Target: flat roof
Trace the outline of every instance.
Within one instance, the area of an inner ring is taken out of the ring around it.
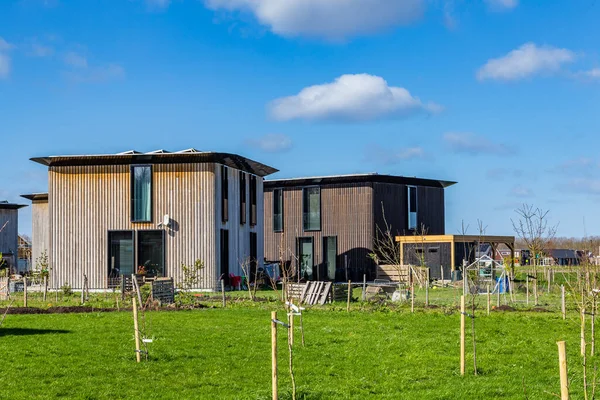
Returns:
[[[145,163],[152,164],[197,163],[217,163],[225,165],[229,167],[238,169],[263,177],[279,171],[269,166],[236,154],[216,152],[202,152],[192,148],[176,152],[170,152],[162,149],[150,152],[144,153],[133,150],[115,154],[83,155],[67,155],[36,157],[31,158],[30,160],[49,167],[56,166],[81,166],[104,165],[120,165],[141,164]]]
[[[19,209],[26,207],[28,206],[14,203],[10,203],[7,201],[0,201],[0,209],[18,210]]]
[[[286,187],[331,184],[356,183],[391,183],[444,188],[454,185],[458,182],[451,181],[438,180],[404,176],[390,175],[371,173],[363,174],[334,175],[326,176],[304,177],[284,179],[265,180],[264,184],[265,188]]]
[[[32,201],[48,201],[48,194],[47,192],[45,193],[41,193],[25,194],[21,195],[21,197]]]
[[[454,235],[450,234],[451,235],[416,235],[396,236],[394,241],[402,243],[428,243],[451,242],[466,242],[470,243],[474,242],[489,243],[502,243],[506,244],[515,242],[515,236],[504,236],[482,235],[464,235],[458,234]]]

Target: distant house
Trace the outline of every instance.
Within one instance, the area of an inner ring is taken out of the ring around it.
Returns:
[[[268,180],[264,184],[265,196],[265,257],[271,261],[283,261],[297,270],[303,280],[362,280],[364,273],[370,279],[374,278],[375,264],[368,256],[374,249],[374,237],[389,227],[392,235],[413,235],[422,226],[431,234],[443,234],[445,229],[444,190],[456,182],[377,174],[326,176],[288,179]]]
[[[277,171],[268,166],[235,154],[204,152],[191,149],[173,153],[162,150],[146,153],[132,151],[119,154],[39,157],[31,160],[48,167],[48,193],[27,196],[34,202],[33,255],[38,258],[46,245],[51,269],[51,284],[60,285],[68,283],[74,288],[81,288],[85,273],[91,289],[105,289],[117,285],[120,276],[138,272],[173,277],[177,283],[184,280],[183,264],[190,265],[200,259],[204,264],[198,289],[214,289],[220,276],[242,275],[240,264],[250,259],[254,269],[263,261],[263,177]]]
[[[31,201],[32,203],[32,226],[31,249],[31,264],[33,269],[37,269],[37,264],[43,254],[48,256],[49,242],[49,218],[48,193],[37,193],[33,194],[22,195],[22,197]]]
[[[2,253],[2,258],[1,263],[11,268],[11,271],[17,271],[18,243],[18,210],[27,206],[4,201],[0,201],[0,253]]]
[[[26,236],[19,234],[18,237],[18,271],[27,271],[31,269],[31,258],[32,244],[30,239]]]
[[[584,254],[576,250],[568,249],[551,249],[547,251],[549,256],[554,260],[554,265],[567,266],[576,266],[581,264],[581,261]]]

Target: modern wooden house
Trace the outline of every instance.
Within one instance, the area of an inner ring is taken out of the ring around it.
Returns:
[[[27,206],[4,201],[0,201],[0,253],[2,253],[2,259],[0,262],[5,263],[10,267],[12,271],[16,271],[17,265],[18,247],[18,210]]]
[[[451,272],[456,269],[460,269],[464,261],[470,265],[479,256],[486,255],[493,259],[502,253],[508,252],[510,262],[514,266],[515,254],[515,236],[466,235],[412,235],[410,236],[397,236],[396,241],[400,247],[400,257],[405,265],[422,265],[430,268],[430,279],[451,279]],[[482,251],[485,245],[489,245],[490,251]]]
[[[41,256],[45,253],[48,257],[49,241],[49,222],[48,193],[37,193],[33,194],[29,194],[20,196],[31,201],[32,220],[31,253],[31,263],[32,269],[36,269]]]
[[[48,193],[28,196],[33,202],[33,232],[34,260],[47,246],[51,272],[50,283],[56,287],[67,283],[76,289],[81,288],[85,273],[90,289],[105,289],[117,284],[119,276],[140,272],[173,277],[176,283],[184,279],[182,264],[190,265],[200,259],[204,264],[198,289],[214,289],[221,276],[242,275],[240,264],[251,262],[254,269],[263,259],[263,177],[277,171],[270,167],[235,154],[204,152],[190,149],[173,153],[162,150],[146,153],[132,151],[111,155],[58,156],[31,158],[36,162],[48,167]]]
[[[364,273],[370,279],[375,278],[375,265],[368,255],[373,252],[375,235],[386,230],[386,221],[393,235],[411,235],[423,226],[431,234],[445,234],[444,190],[456,182],[376,174],[361,174],[273,180],[264,181],[265,193],[265,258],[270,261],[282,261],[291,265],[294,271],[298,271],[302,279],[313,280],[362,280]]]

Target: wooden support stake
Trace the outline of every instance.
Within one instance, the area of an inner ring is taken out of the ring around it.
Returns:
[[[501,288],[500,281],[498,281],[497,288],[497,302],[496,307],[500,307],[500,302],[501,298],[500,289]]]
[[[300,312],[300,325],[301,335],[302,345],[304,348],[305,344],[305,340],[303,324],[303,314],[301,310]]]
[[[529,305],[529,274],[527,274],[526,277],[526,304]]]
[[[414,302],[415,298],[414,287],[414,281],[411,285],[411,313],[414,313]]]
[[[596,303],[596,299],[595,294],[592,298],[592,303],[591,324],[591,344],[590,355],[593,357],[595,354],[595,323]]]
[[[23,277],[24,287],[24,307],[27,308],[28,306],[28,299],[27,282],[27,277],[25,276]]]
[[[565,341],[556,342],[558,346],[559,360],[560,379],[561,393],[561,400],[568,400],[569,398],[568,380],[567,367],[567,362]]]
[[[224,309],[226,307],[226,303],[225,288],[224,279],[221,279],[221,283],[222,301],[222,305]]]
[[[442,265],[440,265],[441,279],[442,283],[442,287],[444,287],[444,270]]]
[[[363,279],[362,296],[362,300],[363,302],[366,301],[366,274],[363,274]]]
[[[43,297],[43,301],[46,302],[47,296],[47,291],[48,285],[47,280],[47,276],[44,276],[43,284],[44,286]]]
[[[551,291],[551,270],[552,269],[548,268],[547,273],[547,293],[550,293]]]
[[[347,305],[347,312],[350,312],[350,304],[352,292],[351,282],[349,279],[348,284],[348,288]]]
[[[586,346],[585,337],[585,308],[582,308],[580,317],[581,321],[580,339],[581,343],[580,344],[580,348],[581,356],[585,356],[585,350]]]
[[[138,314],[137,302],[135,297],[133,297],[133,307],[134,329],[135,344],[136,358],[136,362],[141,362],[141,354],[139,333]]]
[[[488,283],[487,288],[487,313],[488,317],[490,315],[491,305],[491,299],[490,286]]]
[[[430,273],[429,268],[427,268],[426,273],[425,292],[425,306],[429,306],[429,285]]]
[[[461,302],[460,308],[461,312],[460,321],[460,372],[461,376],[465,376],[465,296],[463,295],[460,300]]]
[[[538,306],[538,278],[537,280],[538,275],[536,271],[536,277],[535,275],[533,290],[534,288],[534,305]]]
[[[288,314],[288,326],[289,324],[288,333],[288,340],[290,345],[293,346],[294,344],[294,317],[293,312],[290,311]]]
[[[272,400],[278,400],[278,391],[277,378],[278,380],[277,371],[277,325],[275,321],[277,320],[277,312],[273,311],[271,314],[271,318],[272,354]]]
[[[561,308],[563,320],[566,320],[566,312],[565,293],[565,289],[564,285],[561,285]]]
[[[81,293],[81,305],[83,305],[85,301],[85,274],[82,274],[82,278]]]

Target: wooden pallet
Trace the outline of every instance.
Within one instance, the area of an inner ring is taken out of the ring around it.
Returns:
[[[308,281],[300,298],[301,303],[309,306],[318,305],[324,305],[328,299],[330,295],[332,284],[331,282],[315,281]]]
[[[152,281],[152,298],[159,301],[163,304],[170,304],[174,303],[174,283],[173,278],[157,278]]]

